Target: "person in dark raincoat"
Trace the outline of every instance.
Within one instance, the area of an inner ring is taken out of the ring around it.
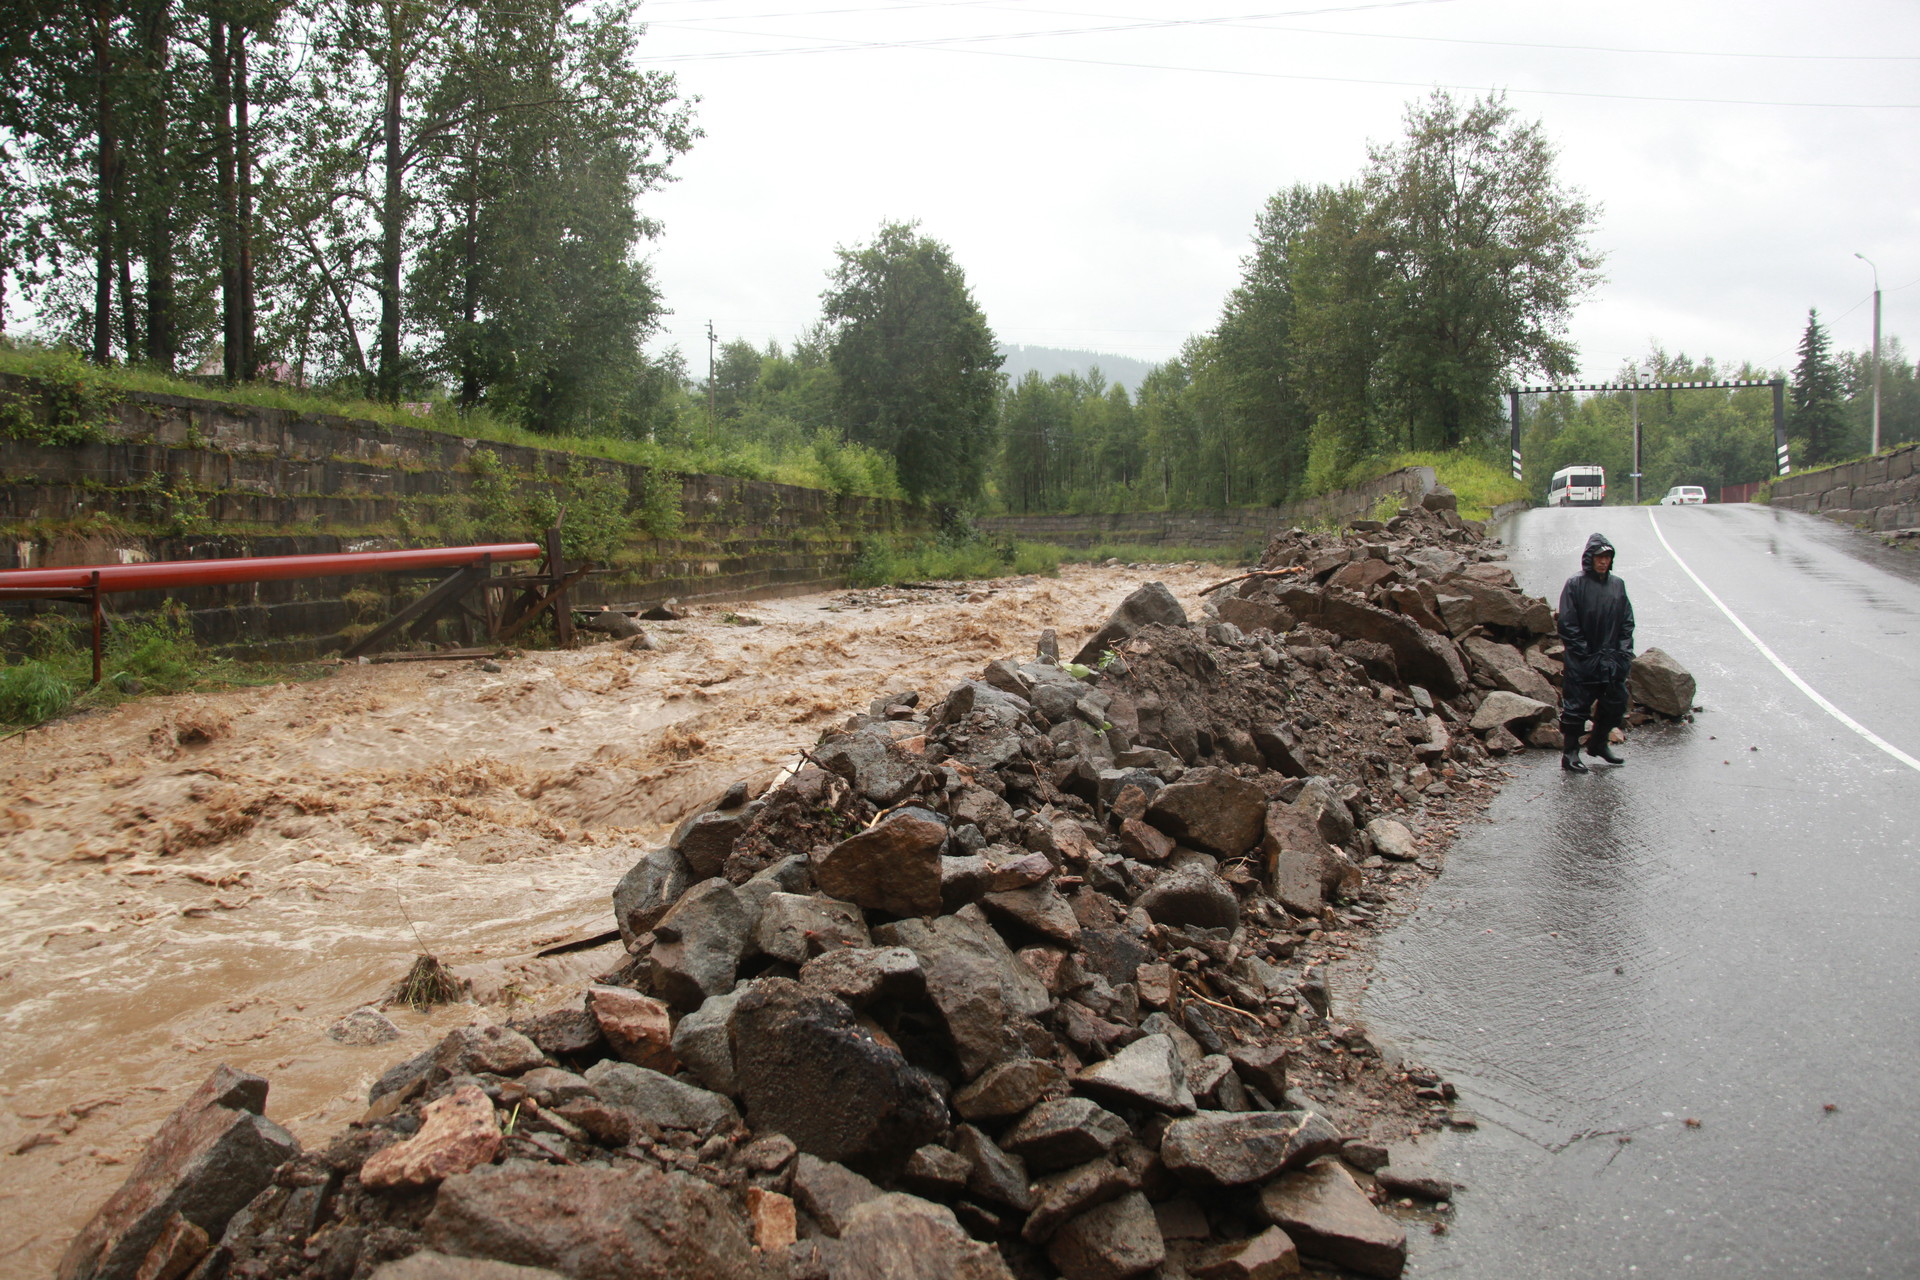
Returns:
[[[1594,727],[1585,737],[1585,753],[1615,766],[1625,762],[1609,746],[1609,734],[1623,721],[1628,705],[1628,678],[1633,658],[1634,617],[1624,584],[1612,571],[1616,550],[1602,534],[1593,533],[1582,553],[1582,571],[1567,580],[1562,592],[1557,617],[1559,635],[1565,648],[1563,691],[1560,725],[1563,738],[1562,768],[1574,772],[1589,772],[1579,755],[1589,715]]]

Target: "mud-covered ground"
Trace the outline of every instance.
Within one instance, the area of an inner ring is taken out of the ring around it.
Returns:
[[[817,596],[708,609],[685,621],[651,625],[652,652],[609,641],[567,653],[526,653],[489,674],[472,662],[347,666],[314,683],[144,701],[0,741],[0,998],[0,1208],[16,1225],[0,1251],[0,1273],[49,1274],[69,1237],[118,1184],[154,1127],[220,1061],[270,1077],[269,1113],[305,1141],[320,1141],[363,1110],[366,1086],[380,1070],[476,1016],[472,1006],[388,1013],[404,1028],[401,1041],[359,1048],[334,1043],[325,1032],[342,1014],[386,996],[416,954],[428,950],[472,976],[491,1017],[576,997],[583,981],[621,958],[616,947],[537,958],[539,950],[609,930],[611,885],[675,821],[737,779],[772,775],[825,728],[889,690],[943,691],[997,657],[1030,654],[1038,632],[1053,627],[1069,653],[1142,580],[1162,580],[1196,614],[1199,589],[1228,575],[1217,565],[1066,569],[1060,578]]]

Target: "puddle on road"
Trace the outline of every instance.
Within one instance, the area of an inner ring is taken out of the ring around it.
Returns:
[[[997,657],[1025,655],[1047,626],[1071,646],[1144,579],[1162,579],[1192,608],[1199,588],[1228,575],[1215,565],[1140,571],[1068,568],[1060,578],[981,584],[881,608],[827,609],[831,596],[745,605],[761,626],[723,624],[719,610],[648,628],[658,649],[632,653],[611,642],[571,653],[530,653],[491,675],[468,663],[354,666],[310,685],[150,700],[0,742],[0,909],[10,928],[0,943],[0,1208],[14,1221],[13,1243],[0,1247],[0,1273],[50,1274],[67,1239],[118,1184],[158,1122],[221,1061],[270,1078],[269,1115],[309,1142],[359,1114],[371,1078],[455,1026],[569,999],[616,955],[606,950],[530,960],[537,949],[605,931],[613,882],[674,823],[739,778],[771,774],[833,723],[890,689],[942,690]],[[421,949],[477,971],[490,1002],[421,1014],[392,1010],[403,1039],[373,1048],[335,1045],[324,1032],[341,1015],[385,996]]]

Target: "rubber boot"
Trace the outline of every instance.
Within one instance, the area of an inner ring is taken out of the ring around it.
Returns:
[[[1590,738],[1585,747],[1586,754],[1599,759],[1610,765],[1624,765],[1625,759],[1614,752],[1608,740],[1604,738],[1595,740]]]
[[[1580,759],[1577,747],[1570,747],[1562,753],[1561,764],[1563,770],[1576,773],[1587,773],[1591,771]]]

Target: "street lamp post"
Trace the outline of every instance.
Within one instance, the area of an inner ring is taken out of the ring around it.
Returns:
[[[1874,285],[1873,296],[1872,396],[1872,452],[1878,454],[1881,443],[1881,389],[1880,366],[1881,292],[1877,275],[1877,265],[1857,251],[1855,256],[1869,265],[1873,272]]]

